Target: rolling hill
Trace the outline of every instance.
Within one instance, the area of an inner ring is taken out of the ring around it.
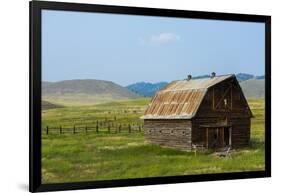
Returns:
[[[42,99],[52,103],[61,104],[73,105],[80,104],[93,104],[115,100],[121,100],[132,99],[140,97],[140,96],[133,92],[121,86],[110,81],[99,80],[89,79],[82,80],[68,80],[56,82],[42,82]]]
[[[240,82],[240,86],[241,86],[244,93],[247,98],[260,98],[264,97],[265,91],[265,83],[264,79],[250,79],[242,82]]]
[[[57,108],[61,108],[64,106],[60,105],[54,104],[47,101],[44,101],[44,99],[41,103],[42,110],[52,109]]]
[[[42,98],[45,102],[43,104],[42,108],[57,108],[56,104],[67,105],[81,105],[94,104],[113,101],[118,100],[126,100],[138,98],[142,96],[149,97],[154,96],[155,92],[165,87],[168,83],[163,81],[163,82],[154,83],[144,82],[139,82],[123,87],[113,82],[109,81],[90,79],[80,79],[76,80],[67,80],[56,82],[42,82]],[[240,73],[236,75],[244,92],[246,97],[257,98],[264,97],[264,76],[255,76],[247,74]],[[195,79],[204,77],[208,77],[208,75],[201,75],[203,76],[192,77]]]

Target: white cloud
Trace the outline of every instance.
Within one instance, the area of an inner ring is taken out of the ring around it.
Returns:
[[[173,33],[170,33],[165,32],[161,33],[157,35],[153,35],[148,37],[149,38],[141,39],[141,43],[147,44],[158,45],[165,44],[177,41],[180,39],[180,36]]]

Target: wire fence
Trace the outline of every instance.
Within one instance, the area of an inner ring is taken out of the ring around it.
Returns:
[[[44,128],[42,128],[42,133],[43,131],[46,135],[53,134],[67,134],[90,133],[90,132],[99,133],[121,133],[128,132],[126,133],[138,132],[142,132],[143,130],[143,124],[137,123],[133,123],[131,124],[111,124],[103,125],[97,124],[93,126],[86,126],[88,125],[82,126],[77,126],[73,125],[72,127],[67,127],[59,126],[55,127],[53,126],[51,127],[47,126]]]

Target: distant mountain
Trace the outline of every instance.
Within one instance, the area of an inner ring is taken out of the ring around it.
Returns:
[[[239,82],[245,81],[251,79],[264,79],[264,75],[260,76],[255,76],[251,74],[243,73],[240,73],[236,74],[236,77]],[[202,75],[193,77],[191,78],[196,79],[206,78],[210,77],[210,75]]]
[[[149,97],[154,96],[155,93],[159,90],[166,86],[169,83],[165,82],[154,83],[142,82],[137,82],[139,83],[132,84],[127,86],[126,88],[127,88],[133,92],[137,93],[137,94],[142,96]]]
[[[247,80],[239,83],[244,93],[247,98],[257,98],[264,97],[265,93],[265,80],[263,79],[249,79],[251,80]]]
[[[238,73],[237,75],[236,73],[236,77],[239,82],[245,81],[251,79],[255,78],[255,76],[251,74],[242,73]]]
[[[83,80],[68,80],[56,82],[42,82],[42,98],[47,101],[59,104],[69,104],[73,105],[78,104],[91,104],[116,100],[131,99],[141,97],[133,92],[121,86],[110,81],[99,80],[89,79]]]
[[[252,97],[260,97],[260,93],[264,92],[264,85],[260,84],[258,80],[264,80],[265,75],[259,76],[255,76],[251,74],[241,73],[235,74],[237,79],[240,83],[241,84],[246,81],[250,81],[243,84],[245,91],[246,95]],[[150,97],[155,95],[156,91],[157,91],[165,87],[168,83],[166,82],[153,83],[145,82],[138,82],[127,86],[127,88],[133,92],[134,92],[139,95],[144,96]],[[201,75],[199,76],[192,77],[192,79],[210,78],[210,75]],[[256,88],[252,87],[256,86]]]
[[[250,74],[243,73],[239,73],[235,75],[237,76],[236,77],[239,82],[251,79],[256,78],[254,75]],[[193,79],[209,78],[211,76],[209,75],[202,75],[193,77],[191,78]],[[260,78],[265,77],[263,76],[256,76]]]
[[[260,80],[261,79],[265,79],[265,76],[263,75],[259,76],[257,76],[254,78]]]

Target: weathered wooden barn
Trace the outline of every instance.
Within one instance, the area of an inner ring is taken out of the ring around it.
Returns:
[[[144,119],[144,126],[145,138],[149,143],[158,144],[162,146],[174,147],[188,150],[195,146],[193,145],[209,148],[218,148],[226,146],[237,147],[248,146],[250,138],[251,117],[253,116],[239,83],[234,75],[225,75],[217,76],[213,73],[211,77],[199,79],[192,79],[190,75],[186,80],[181,80],[172,82],[163,89],[157,92],[145,112],[141,118]]]

